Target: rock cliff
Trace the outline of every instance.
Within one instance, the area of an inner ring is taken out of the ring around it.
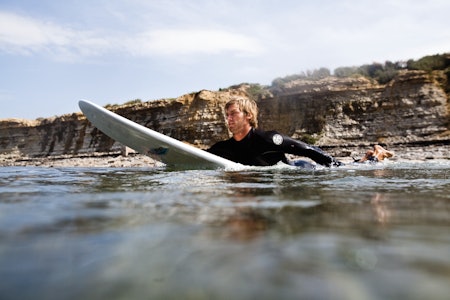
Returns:
[[[419,71],[408,71],[399,74],[395,79],[386,85],[378,85],[362,77],[341,79],[331,78],[315,81],[310,84],[306,81],[292,83],[281,91],[277,91],[276,96],[270,97],[260,100],[262,126],[276,128],[292,136],[300,138],[311,134],[317,144],[328,146],[368,144],[378,143],[397,144],[448,141],[450,136],[449,127],[449,107],[448,96],[445,91],[446,77],[443,72],[437,71],[430,73]]]
[[[444,72],[404,71],[388,84],[380,85],[362,77],[339,78],[330,77],[319,80],[296,80],[281,86],[264,88],[258,94],[257,101],[260,109],[259,124],[264,129],[274,129],[325,148],[335,155],[345,155],[341,149],[380,143],[391,145],[416,146],[435,145],[446,147],[450,142],[449,119],[449,101],[447,77]],[[109,109],[138,123],[175,138],[204,148],[229,136],[223,112],[223,106],[231,95],[251,92],[252,85],[244,84],[221,91],[202,91],[181,96],[175,99],[168,99],[130,104],[110,106]],[[58,155],[77,155],[96,152],[108,153],[121,151],[121,145],[104,135],[90,124],[80,112],[57,117],[32,121],[12,119],[0,120],[0,153],[17,153],[24,156],[35,157]]]

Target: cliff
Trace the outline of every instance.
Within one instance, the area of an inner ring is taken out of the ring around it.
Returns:
[[[335,155],[346,155],[342,151],[346,148],[365,146],[376,143],[414,147],[428,145],[448,145],[450,140],[449,121],[449,98],[446,92],[448,84],[447,77],[443,71],[426,72],[422,71],[404,71],[386,85],[380,85],[362,77],[337,78],[330,77],[319,80],[296,80],[274,88],[260,88],[257,99],[260,111],[259,122],[261,128],[278,130],[289,135],[323,147]],[[223,106],[232,94],[251,93],[254,86],[244,84],[221,91],[202,91],[181,96],[175,99],[166,99],[133,104],[110,106],[109,109],[138,123],[175,138],[203,148],[229,137],[223,113]],[[58,117],[31,121],[26,120],[8,119],[0,121],[0,153],[15,153],[22,156],[39,157],[62,155],[77,155],[98,152],[109,153],[121,151],[121,145],[104,135],[89,123],[81,113],[74,113]]]
[[[443,71],[436,71],[429,73],[422,71],[404,71],[387,85],[379,85],[363,77],[342,79],[330,78],[312,82],[302,81],[291,83],[280,91],[276,91],[275,96],[264,98],[260,102],[262,126],[276,128],[293,136],[299,138],[311,135],[318,145],[327,146],[355,145],[376,143],[397,144],[413,144],[441,142],[448,141],[450,136],[449,127],[449,105],[448,96],[445,91],[447,79]]]

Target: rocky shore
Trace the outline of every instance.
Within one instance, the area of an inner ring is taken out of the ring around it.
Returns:
[[[114,168],[155,168],[164,166],[165,165],[145,155],[134,153],[125,155],[121,152],[114,152],[110,153],[92,153],[76,155],[64,155],[41,157],[32,157],[22,156],[18,153],[0,154],[0,167],[11,167],[15,166],[20,167],[36,166],[41,167],[99,167],[103,168],[107,167]],[[390,161],[421,161],[423,162],[435,160],[450,160],[450,147],[446,146],[411,147],[397,147],[388,148],[396,154]],[[353,158],[361,158],[369,148],[345,148],[340,150],[343,153],[348,153],[348,156],[335,156],[344,163],[349,163],[353,162]]]
[[[35,157],[21,156],[17,154],[4,154],[0,155],[0,167],[10,167],[14,166],[23,167],[31,166],[48,167],[107,167],[120,168],[147,167],[151,168],[163,166],[163,164],[147,156],[139,154],[134,154],[125,156],[120,153],[88,153],[90,154],[78,155],[64,155],[41,157]]]

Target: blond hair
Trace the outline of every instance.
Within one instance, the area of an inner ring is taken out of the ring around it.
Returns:
[[[225,106],[225,110],[226,110],[231,106],[234,104],[238,105],[240,110],[246,115],[250,115],[251,117],[249,121],[250,125],[255,128],[257,128],[258,124],[257,115],[258,117],[258,109],[257,105],[255,101],[245,97],[242,97],[234,96],[227,102]]]

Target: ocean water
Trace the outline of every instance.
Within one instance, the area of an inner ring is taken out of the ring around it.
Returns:
[[[424,162],[388,162],[376,165],[350,165],[342,168],[309,170],[284,167],[254,168],[243,170],[202,170],[180,171],[161,169],[0,167],[0,299],[346,299],[450,299],[450,161],[428,161]]]

